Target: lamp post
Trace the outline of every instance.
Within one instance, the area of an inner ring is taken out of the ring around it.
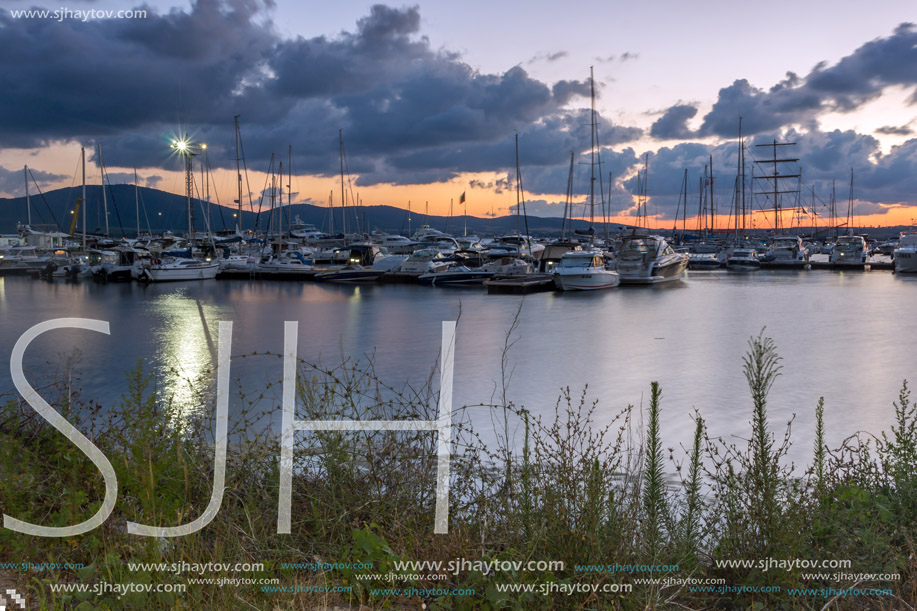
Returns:
[[[193,192],[193,182],[192,163],[193,157],[198,155],[199,151],[195,149],[188,139],[187,135],[182,139],[173,141],[171,147],[183,160],[185,167],[185,174],[187,205],[188,219],[188,235],[189,243],[193,242],[194,228],[194,220],[192,200]]]

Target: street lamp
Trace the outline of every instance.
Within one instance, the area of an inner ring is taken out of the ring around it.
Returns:
[[[200,153],[194,148],[186,133],[185,137],[173,141],[171,147],[178,155],[182,157],[185,163],[186,183],[186,192],[188,212],[188,233],[189,243],[193,238],[193,229],[194,221],[192,200],[193,192],[193,184],[192,163],[193,157]]]

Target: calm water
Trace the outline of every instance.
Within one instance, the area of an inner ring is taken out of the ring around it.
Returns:
[[[240,377],[247,393],[258,394],[282,376],[278,357],[237,358],[245,354],[283,351],[283,321],[299,320],[299,357],[329,365],[375,352],[376,372],[389,383],[422,385],[438,356],[442,320],[454,320],[461,308],[455,362],[455,406],[488,403],[499,384],[501,357],[507,332],[522,302],[521,317],[509,359],[513,368],[508,397],[535,413],[551,414],[561,387],[570,386],[576,395],[587,383],[602,423],[627,404],[645,405],[650,382],[657,379],[663,387],[663,433],[668,445],[688,442],[695,407],[707,419],[712,435],[746,437],[751,407],[741,363],[749,339],[764,327],[782,355],[783,373],[771,395],[770,416],[777,429],[795,413],[793,459],[807,462],[811,446],[814,408],[820,395],[825,397],[827,434],[833,443],[858,430],[881,431],[892,421],[892,406],[903,378],[917,381],[914,341],[917,336],[917,278],[882,272],[853,273],[760,271],[755,273],[695,272],[681,282],[659,287],[628,287],[588,294],[538,294],[525,297],[488,295],[482,290],[452,290],[402,285],[348,287],[307,283],[226,281],[153,285],[52,284],[20,278],[0,278],[0,350],[4,363],[0,375],[0,393],[13,392],[7,362],[16,339],[32,325],[54,318],[83,317],[109,321],[112,336],[85,331],[54,331],[33,342],[26,356],[27,371],[36,382],[64,370],[67,357],[79,353],[72,367],[85,394],[111,405],[126,389],[125,372],[141,360],[159,376],[161,390],[183,404],[191,391],[182,379],[200,374],[215,360],[217,325],[222,320],[234,321],[232,377]],[[478,432],[492,435],[491,418],[482,408],[468,408]],[[279,386],[268,395],[279,396]]]

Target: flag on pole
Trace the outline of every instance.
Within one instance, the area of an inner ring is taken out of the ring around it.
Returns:
[[[465,192],[463,192],[460,197],[459,202],[461,204],[465,202]]]

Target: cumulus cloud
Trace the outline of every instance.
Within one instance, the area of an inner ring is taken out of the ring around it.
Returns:
[[[738,117],[743,117],[743,131],[749,135],[778,130],[784,126],[804,124],[813,120],[821,113],[831,111],[849,112],[880,96],[885,88],[892,86],[917,87],[917,29],[912,23],[902,23],[890,36],[869,41],[833,65],[821,62],[803,77],[788,71],[785,78],[768,89],[759,88],[743,78],[720,90],[711,110],[704,116],[695,136],[735,137],[738,127]],[[697,106],[677,104],[667,110],[654,125],[651,134],[658,138],[682,138],[692,135],[685,123],[697,114]],[[911,103],[917,102],[917,93],[912,93]]]

